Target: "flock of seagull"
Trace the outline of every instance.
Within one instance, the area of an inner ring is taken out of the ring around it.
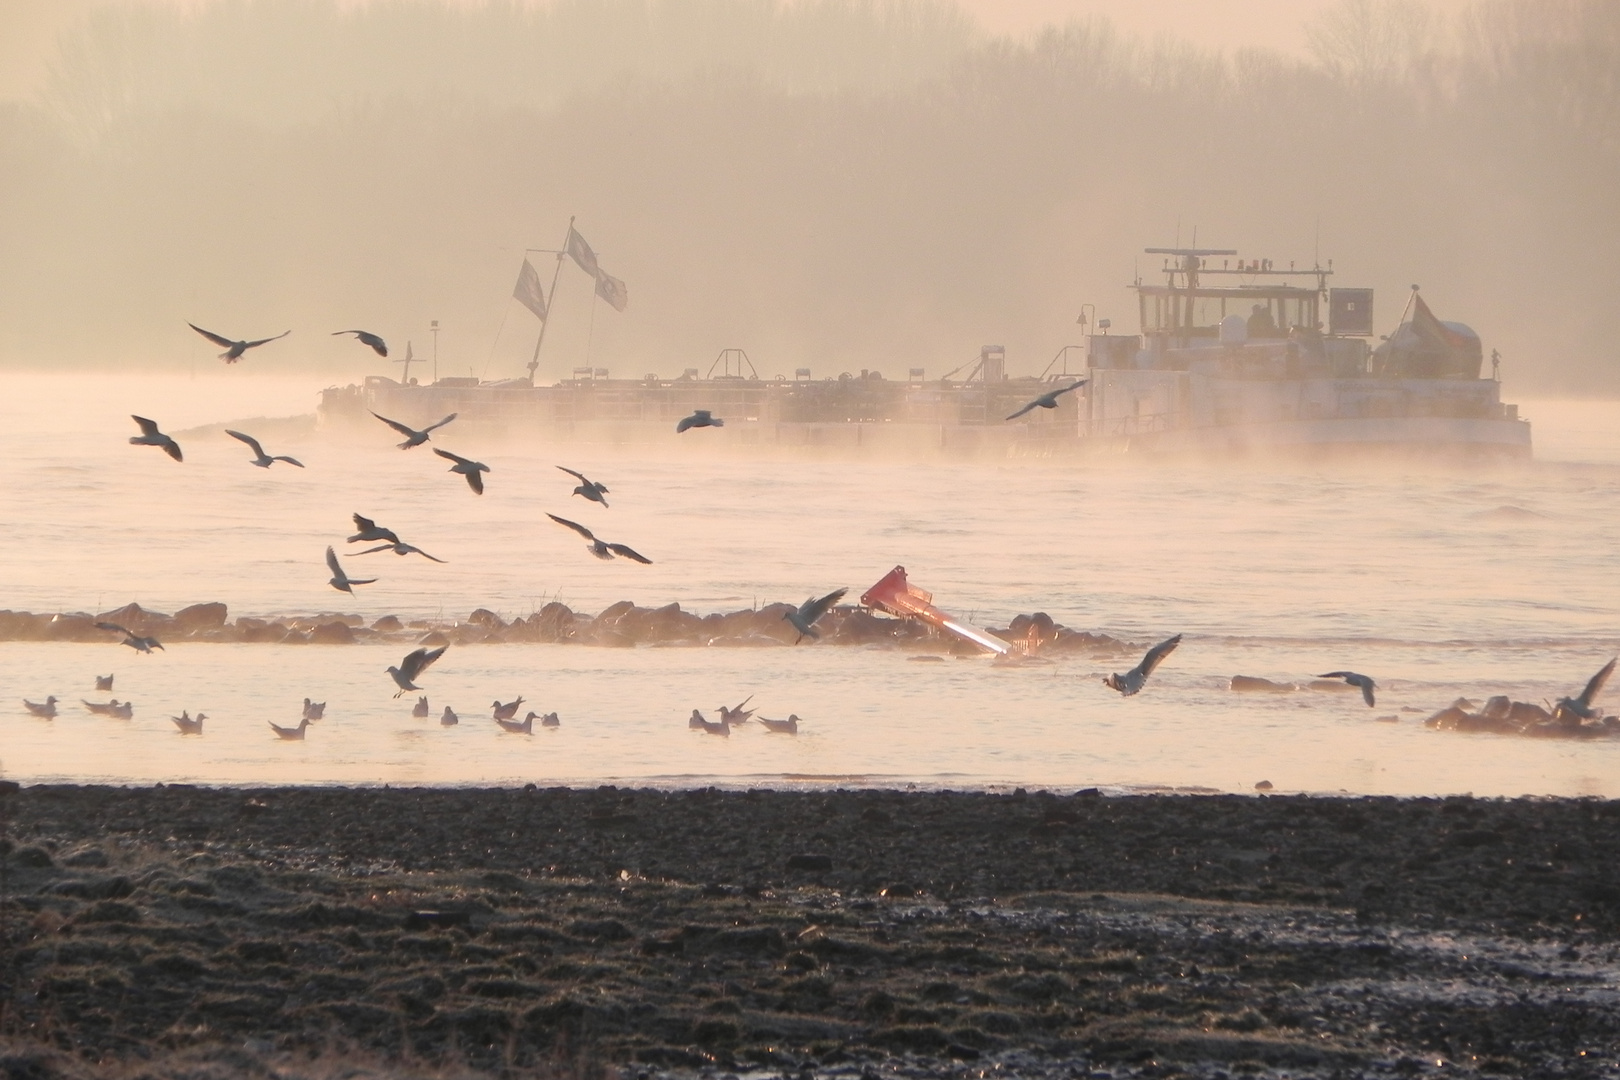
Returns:
[[[724,737],[755,719],[771,733],[797,734],[800,719],[795,713],[782,720],[754,716],[755,710],[745,708],[753,695],[734,707],[719,706],[719,720],[711,721],[695,708],[689,720],[689,728]],[[1179,633],[1149,648],[1139,663],[1127,672],[1105,675],[1102,684],[1126,697],[1139,694],[1152,674],[1182,642]],[[395,532],[356,512],[352,517],[357,531],[346,542],[376,545],[348,555],[357,556],[389,551],[399,556],[415,554],[437,563],[446,562],[402,540]],[[1593,701],[1616,666],[1612,659],[1576,697],[1559,698],[1553,712],[1555,720],[1568,726],[1598,717]],[[448,645],[417,648],[386,670],[397,687],[395,698],[423,689],[415,681],[446,652]],[[582,537],[590,554],[605,561],[621,558],[649,566],[652,560],[623,543],[605,541],[586,525],[547,512],[548,518]],[[814,625],[848,592],[842,587],[787,611],[783,616],[798,633],[794,643],[820,636]],[[503,731],[528,735],[537,719],[543,727],[560,727],[558,714],[529,712],[522,721],[515,718],[523,697],[508,703],[492,702],[493,718]],[[397,447],[406,451],[429,442],[433,433],[457,419],[454,412],[420,430],[372,411],[373,416],[405,438]],[[184,462],[182,448],[151,419],[132,415],[141,432],[130,444],[159,447],[176,462]],[[228,364],[235,363],[249,350],[276,341],[291,332],[255,340],[235,340],[188,323],[198,333],[226,350],[218,355]],[[490,466],[435,446],[434,454],[452,462],[449,472],[461,475],[475,494],[484,494],[483,474],[491,471]],[[330,544],[324,554],[332,588],[354,595],[354,588],[380,580],[350,577]],[[306,699],[298,726],[269,725],[279,738],[302,741],[311,722],[322,720],[325,704]],[[250,463],[264,469],[279,461],[302,469],[305,465],[290,456],[267,454],[257,438],[229,429],[225,433],[248,446],[254,455]],[[609,487],[561,464],[557,467],[578,481],[571,493],[607,508]],[[1316,676],[1323,679],[1339,679],[1359,690],[1367,707],[1375,707],[1377,684],[1372,677],[1341,669]],[[96,622],[96,628],[124,635],[121,643],[144,655],[163,647],[159,641],[112,622]],[[1062,396],[1088,383],[1082,379],[1038,396],[1007,417],[1011,421],[1037,408],[1056,409]],[[126,719],[133,716],[133,704],[112,699],[104,704],[81,699],[90,713]],[[675,425],[677,434],[699,428],[724,426],[725,420],[698,409]],[[366,330],[344,330],[332,336],[350,334],[384,358],[389,351],[382,337]],[[201,734],[206,715],[184,713],[171,718],[182,734]],[[23,701],[30,714],[47,719],[56,717],[58,699],[52,695],[43,702]],[[419,718],[431,715],[427,696],[421,696],[411,712]],[[459,716],[447,705],[439,720],[444,727],[459,724]],[[113,676],[96,677],[97,691],[111,691]]]

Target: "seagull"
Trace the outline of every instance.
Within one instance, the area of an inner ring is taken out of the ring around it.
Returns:
[[[820,598],[811,598],[795,610],[784,613],[783,618],[789,621],[798,632],[795,645],[806,636],[819,640],[820,634],[812,627],[820,618],[846,594],[848,588],[840,588]]]
[[[515,715],[520,705],[524,700],[521,695],[517,700],[507,704],[502,704],[498,700],[492,703],[493,713],[494,718],[498,720],[511,720]]]
[[[483,495],[484,487],[481,473],[491,471],[490,467],[482,463],[468,459],[442,449],[435,447],[434,453],[455,463],[449,471],[462,474],[475,494]]]
[[[155,421],[132,414],[132,418],[141,429],[142,434],[129,439],[130,444],[156,446],[161,447],[171,458],[178,462],[183,461],[183,456],[180,446],[170,437],[159,430]]]
[[[355,512],[352,517],[358,532],[354,535],[347,538],[347,543],[386,541],[391,544],[397,544],[401,543],[397,535],[388,529],[377,526],[376,522]]]
[[[326,561],[333,574],[329,582],[335,589],[354,595],[352,586],[373,583],[378,579],[352,579],[348,577],[338,561],[336,554],[333,548],[329,545],[326,550]]]
[[[495,721],[505,732],[526,735],[532,734],[532,726],[536,715],[531,711],[523,721],[519,721],[497,717]]]
[[[131,702],[127,701],[120,704],[115,702],[114,707],[108,715],[125,720],[132,719],[133,713],[133,706]]]
[[[359,342],[370,347],[380,356],[388,357],[388,349],[385,341],[379,335],[363,330],[344,330],[346,331],[333,332],[330,336],[340,336],[344,334],[354,334]]]
[[[171,720],[176,724],[181,734],[202,734],[202,723],[206,718],[206,714],[199,713],[195,719],[191,718],[185,709],[179,717],[171,716]]]
[[[761,717],[756,718],[772,733],[783,733],[797,736],[799,718],[793,713],[785,720],[779,720]]]
[[[447,561],[433,556],[414,546],[403,542],[393,542],[352,553],[346,553],[350,557],[384,551],[391,551],[400,556],[411,554],[418,554],[432,561],[443,564]]]
[[[425,718],[430,714],[430,710],[427,697],[422,695],[412,710],[412,716],[418,718]]]
[[[696,730],[701,730],[708,734],[729,737],[730,731],[730,725],[723,719],[718,722],[712,722],[703,717],[699,710],[694,709],[689,720],[689,728]]]
[[[1374,707],[1376,684],[1372,678],[1361,674],[1347,671],[1336,671],[1317,676],[1317,678],[1342,678],[1349,686],[1360,688],[1364,701],[1368,707]]]
[[[695,410],[692,415],[681,419],[677,424],[676,429],[677,433],[683,433],[691,428],[712,427],[724,427],[724,420],[712,416],[710,410]]]
[[[93,703],[81,698],[81,701],[90,713],[97,715],[116,716],[121,715],[121,706],[117,699],[113,698],[107,703]]]
[[[735,707],[729,709],[723,705],[718,708],[722,722],[732,726],[742,726],[753,714],[754,710],[744,710],[744,706],[751,700],[752,694]]]
[[[230,364],[237,362],[247,350],[277,340],[290,334],[290,330],[269,338],[247,341],[233,340],[188,323],[192,329],[217,345],[225,347],[227,351],[219,354],[219,358]]]
[[[284,727],[269,721],[270,726],[280,739],[293,741],[301,741],[305,739],[306,730],[310,722],[307,717],[302,719],[297,727]]]
[[[440,722],[442,726],[454,726],[459,724],[459,717],[448,704],[444,710],[440,718]]]
[[[540,716],[541,727],[556,728],[560,727],[560,718],[558,713],[554,711]]]
[[[397,667],[389,667],[387,671],[399,687],[399,691],[394,695],[396,699],[408,691],[418,691],[420,687],[413,685],[413,681],[445,652],[448,646],[441,646],[435,649],[419,648],[406,656]]]
[[[35,703],[23,699],[24,706],[32,715],[47,719],[54,719],[57,714],[56,704],[58,699],[53,696],[49,696],[44,703]]]
[[[1178,634],[1150,648],[1140,663],[1123,676],[1116,673],[1108,676],[1102,680],[1105,685],[1120,692],[1123,696],[1132,696],[1141,690],[1148,677],[1171,651],[1179,645],[1182,635]]]
[[[98,691],[112,691],[115,675],[111,674],[107,676],[95,676],[95,689]]]
[[[652,561],[625,545],[605,542],[597,538],[591,530],[580,524],[549,513],[546,515],[557,523],[573,530],[588,540],[588,550],[599,559],[610,560],[616,555],[622,556],[643,564],[650,565]]]
[[[131,647],[138,652],[148,654],[155,648],[165,651],[164,646],[154,637],[141,637],[121,625],[108,622],[96,622],[95,627],[102,630],[125,634],[125,639],[119,643]]]
[[[580,485],[573,488],[573,494],[583,496],[588,500],[598,502],[606,508],[609,504],[602,496],[610,491],[605,485],[591,481],[580,472],[558,465],[558,469],[575,477],[580,481]]]
[[[1062,395],[1085,385],[1090,379],[1081,379],[1073,383],[1039,396],[1026,404],[1005,419],[1009,421],[1025,414],[1036,408],[1055,409],[1059,406],[1058,398]]]
[[[372,415],[406,437],[406,441],[397,446],[401,449],[409,449],[428,441],[430,433],[456,419],[457,413],[451,413],[439,421],[419,431],[411,428],[406,425],[382,416],[372,411]]]
[[[307,696],[304,700],[302,714],[303,718],[315,721],[323,719],[326,702],[315,703]]]
[[[1562,725],[1572,727],[1578,726],[1582,720],[1595,719],[1599,712],[1592,707],[1592,702],[1601,691],[1616,667],[1616,660],[1612,659],[1591,678],[1580,695],[1575,698],[1564,697],[1557,700],[1554,710],[1554,718]]]
[[[304,468],[303,464],[294,458],[287,456],[270,456],[265,453],[260,443],[254,438],[246,434],[236,431],[227,429],[226,434],[248,445],[254,452],[256,456],[251,463],[256,466],[263,468],[269,468],[275,461],[282,461],[300,468]]]

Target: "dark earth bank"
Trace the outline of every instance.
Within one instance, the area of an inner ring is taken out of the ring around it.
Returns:
[[[0,1077],[310,1075],[320,1061],[371,1061],[318,1075],[577,1075],[612,1067],[628,1078],[689,1074],[789,1077],[1199,1077],[1620,1076],[1620,803],[1594,801],[1338,798],[864,791],[232,789],[37,786],[0,796],[5,824]]]

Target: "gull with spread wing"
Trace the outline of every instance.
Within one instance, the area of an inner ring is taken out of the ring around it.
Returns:
[[[261,445],[255,438],[244,433],[227,429],[225,433],[249,446],[256,456],[251,463],[256,466],[263,468],[268,468],[276,461],[284,462],[300,468],[304,468],[303,464],[294,458],[287,456],[270,456],[266,454]]]
[[[457,413],[449,414],[439,421],[421,430],[413,429],[406,425],[371,411],[372,415],[406,437],[406,441],[398,445],[399,449],[406,450],[427,442],[431,432],[447,424],[456,419]]]
[[[332,547],[328,546],[326,550],[326,562],[333,575],[329,582],[333,588],[354,595],[352,586],[373,583],[378,579],[351,579],[342,568]]]
[[[180,446],[169,436],[160,431],[155,421],[132,414],[131,418],[135,421],[143,434],[129,438],[129,442],[134,445],[160,446],[168,456],[178,462],[183,461],[183,455]]]
[[[599,559],[610,560],[616,555],[624,557],[643,564],[650,565],[652,561],[623,544],[608,543],[597,538],[591,530],[580,524],[549,513],[546,515],[557,523],[573,530],[588,541],[588,550]]]
[[[1182,635],[1178,634],[1149,649],[1140,663],[1124,675],[1111,674],[1102,680],[1105,685],[1120,692],[1123,696],[1132,696],[1140,691],[1149,676],[1164,659],[1171,652],[1179,645]]]
[[[573,494],[583,496],[588,500],[598,502],[606,508],[608,504],[603,496],[610,490],[603,484],[591,481],[580,472],[558,465],[557,469],[576,477],[581,483],[573,489]]]
[[[433,453],[454,462],[449,471],[463,475],[474,493],[480,495],[484,493],[484,485],[481,473],[492,471],[489,466],[436,447]]]
[[[228,364],[236,363],[247,350],[258,347],[288,335],[291,331],[263,339],[251,340],[234,340],[188,323],[193,330],[212,342],[227,349],[218,356]]]
[[[1086,385],[1089,379],[1081,379],[1071,384],[1038,396],[1007,417],[1009,421],[1030,412],[1035,408],[1056,409],[1059,404],[1059,397],[1080,387]]]
[[[429,666],[441,656],[449,646],[441,646],[435,649],[418,648],[406,656],[397,667],[389,667],[386,672],[392,677],[399,689],[394,696],[396,699],[408,691],[419,691],[421,687],[414,685],[414,681]]]

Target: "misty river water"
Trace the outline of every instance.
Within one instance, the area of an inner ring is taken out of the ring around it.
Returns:
[[[385,673],[403,647],[176,643],[148,658],[116,645],[0,642],[0,775],[25,781],[311,783],[1036,786],[1245,791],[1264,779],[1286,792],[1620,795],[1620,742],[1571,743],[1428,731],[1421,719],[1460,696],[1541,701],[1574,692],[1620,648],[1620,594],[1612,558],[1620,524],[1620,403],[1527,402],[1538,454],[1532,465],[1459,469],[1011,461],[919,464],[762,460],[710,453],[699,430],[636,453],[489,443],[450,425],[433,441],[491,465],[481,499],[424,447],[401,453],[383,425],[359,440],[244,419],[310,413],[319,381],[267,378],[248,366],[186,377],[12,375],[0,411],[5,460],[0,606],[14,610],[103,612],[132,601],[160,612],[219,599],[236,615],[338,613],[455,619],[483,606],[510,620],[556,598],[585,613],[624,599],[709,613],[851,588],[851,600],[897,563],[948,612],[987,626],[1041,609],[1063,624],[1148,644],[1178,632],[1186,638],[1138,697],[1124,698],[1099,684],[1109,667],[1087,659],[1009,668],[974,659],[917,664],[904,652],[849,647],[612,649],[561,645],[454,646],[422,679],[434,713],[414,720]],[[326,585],[325,546],[342,547],[358,510],[448,563],[381,554],[351,560],[351,574],[381,578],[351,599]],[[231,420],[309,467],[252,468],[246,448],[216,431],[182,436],[184,464],[128,442],[131,412],[156,418],[168,433]],[[1375,710],[1350,693],[1234,694],[1227,686],[1235,673],[1294,681],[1341,667],[1372,674],[1381,688]],[[687,730],[687,714],[751,696],[764,715],[802,717],[797,738],[744,729],[723,740]],[[580,520],[652,557],[653,566],[597,561],[545,511]],[[563,724],[528,737],[503,734],[489,719],[489,702],[519,697]],[[89,715],[94,675],[110,673],[136,713],[128,722]],[[305,695],[329,704],[302,744],[275,740],[265,721],[293,724]],[[556,463],[608,483],[612,509],[586,504]],[[181,737],[167,717],[184,709],[210,717],[203,737]],[[20,703],[54,694],[64,703],[54,722],[28,716]],[[463,715],[460,726],[442,729],[436,716],[447,703]],[[1619,684],[1599,704],[1620,705]]]

